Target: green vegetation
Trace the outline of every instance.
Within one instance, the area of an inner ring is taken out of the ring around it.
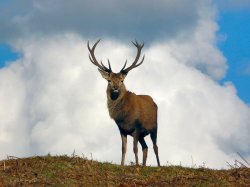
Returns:
[[[109,163],[101,163],[84,158],[63,156],[52,156],[48,155],[48,156],[17,159],[0,160],[0,186],[92,186],[118,186],[122,187],[133,186],[250,186],[250,168],[241,168],[226,170],[213,170],[205,168],[186,168],[178,166],[155,167],[129,166],[121,166]]]

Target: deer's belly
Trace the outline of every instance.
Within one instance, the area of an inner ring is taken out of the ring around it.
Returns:
[[[143,128],[141,124],[137,121],[131,122],[130,123],[120,119],[121,120],[115,120],[115,121],[119,128],[122,134],[128,135],[132,135],[133,134],[135,130],[143,137],[149,134],[150,132],[150,130]]]

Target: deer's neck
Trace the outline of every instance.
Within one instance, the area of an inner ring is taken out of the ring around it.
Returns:
[[[124,108],[129,91],[125,90],[121,93],[121,94],[118,99],[114,100],[112,100],[108,95],[107,98],[107,103],[110,117],[113,119],[122,118],[125,114],[126,113],[124,109]]]

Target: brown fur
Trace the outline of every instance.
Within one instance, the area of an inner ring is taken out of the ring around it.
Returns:
[[[123,119],[124,120],[123,124],[121,128],[128,131],[134,128],[134,122],[137,121],[144,126],[141,127],[144,128],[149,131],[157,127],[157,105],[156,105],[151,97],[146,95],[137,95],[134,93],[124,90],[124,96],[119,99],[119,100],[112,101],[108,96],[108,107],[109,113],[111,118],[115,120]]]

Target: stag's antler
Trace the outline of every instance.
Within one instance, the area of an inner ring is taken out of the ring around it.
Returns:
[[[142,48],[144,47],[144,43],[140,44],[142,45],[138,44],[138,42],[137,41],[133,42],[132,40],[132,42],[135,46],[137,49],[137,54],[135,59],[131,66],[127,67],[129,68],[123,69],[126,67],[127,61],[126,61],[124,66],[123,67],[120,71],[120,73],[122,73],[126,74],[131,70],[134,68],[138,67],[139,66],[143,63],[145,56],[145,54],[143,57],[140,63],[137,64],[138,61],[140,57]]]
[[[100,39],[92,46],[94,47],[90,48],[89,44],[89,40],[87,44],[89,52],[90,52],[89,57],[90,61],[100,69],[106,72],[111,73],[112,71],[111,66],[109,60],[108,61],[109,68],[108,68],[104,65],[103,65],[102,61],[99,62],[101,62],[101,66],[100,64],[96,59],[95,56],[94,51],[97,45],[100,41]]]

